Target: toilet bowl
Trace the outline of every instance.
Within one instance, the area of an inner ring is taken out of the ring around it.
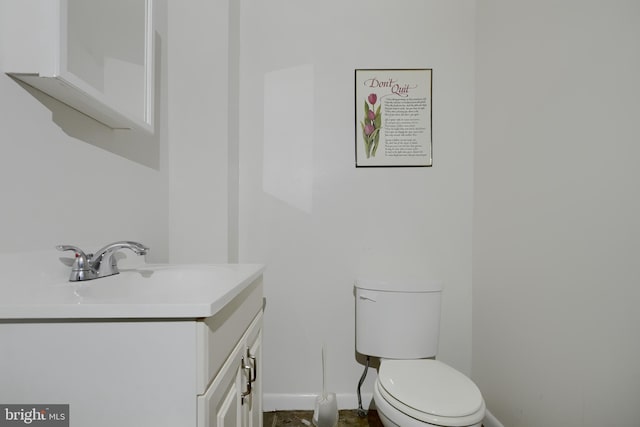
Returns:
[[[480,427],[485,413],[485,405],[481,394],[476,385],[466,376],[438,360],[425,359],[423,360],[381,360],[378,378],[374,386],[374,400],[379,416],[385,427],[426,427],[430,426],[449,427]]]

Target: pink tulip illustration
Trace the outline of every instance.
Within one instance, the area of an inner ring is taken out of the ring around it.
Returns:
[[[365,148],[365,152],[367,159],[375,155],[378,147],[381,125],[381,103],[376,108],[375,105],[377,102],[377,95],[374,93],[370,93],[364,103],[364,118],[361,122],[361,125]]]
[[[374,132],[375,128],[374,126],[370,124],[366,124],[364,127],[364,131],[366,136],[369,136]]]

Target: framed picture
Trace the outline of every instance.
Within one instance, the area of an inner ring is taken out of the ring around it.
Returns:
[[[356,167],[432,167],[432,69],[355,69],[355,145]]]

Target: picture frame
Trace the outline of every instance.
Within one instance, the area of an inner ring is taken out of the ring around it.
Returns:
[[[433,70],[429,68],[419,69],[355,69],[355,167],[429,167],[433,166],[432,145],[432,90]]]

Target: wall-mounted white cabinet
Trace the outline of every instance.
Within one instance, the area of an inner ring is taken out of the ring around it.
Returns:
[[[152,0],[4,0],[0,3],[2,48],[2,67],[4,72],[114,129],[142,129],[153,133],[153,98],[154,76]]]

